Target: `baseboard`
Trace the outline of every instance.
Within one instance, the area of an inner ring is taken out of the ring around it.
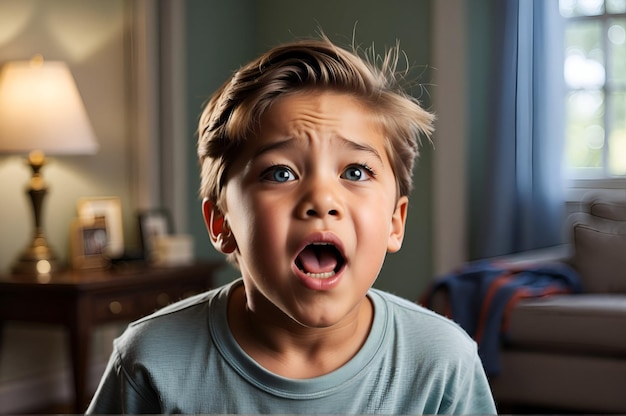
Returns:
[[[17,380],[11,380],[0,384],[0,415],[25,413],[54,404],[65,403],[71,403],[74,397],[71,372],[69,368],[65,368],[53,373],[35,375]],[[106,361],[93,364],[89,370],[89,381],[88,385],[94,391],[106,367]]]

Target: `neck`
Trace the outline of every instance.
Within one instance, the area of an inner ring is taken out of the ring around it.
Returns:
[[[345,320],[330,327],[315,328],[304,326],[291,318],[269,302],[249,302],[241,285],[232,293],[229,304],[228,321],[234,337],[245,352],[266,369],[279,375],[292,378],[310,378],[320,376],[336,370],[349,361],[360,349],[367,338],[373,317],[373,308],[367,297]]]

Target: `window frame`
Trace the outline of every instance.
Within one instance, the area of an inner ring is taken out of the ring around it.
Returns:
[[[564,171],[567,184],[566,189],[566,200],[571,201],[581,201],[585,195],[591,192],[602,192],[606,194],[614,194],[622,198],[626,197],[626,176],[614,176],[610,174],[608,162],[610,151],[608,135],[614,125],[611,109],[612,103],[609,98],[614,91],[626,91],[626,85],[614,86],[607,75],[605,82],[600,88],[605,98],[605,106],[603,120],[605,131],[605,144],[602,151],[603,155],[603,166],[598,168],[574,168],[567,166],[567,161],[563,160],[565,167]],[[602,13],[597,15],[562,16],[564,23],[563,28],[565,32],[569,22],[590,21],[601,21],[603,30],[601,42],[604,55],[604,65],[607,73],[610,69],[610,63],[613,58],[609,48],[608,29],[611,20],[617,18],[626,18],[626,13],[607,13],[605,1]],[[565,85],[564,95],[581,89],[571,88]]]

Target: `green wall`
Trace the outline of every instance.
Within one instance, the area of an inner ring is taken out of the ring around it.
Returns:
[[[488,147],[486,141],[489,134],[490,123],[488,106],[490,86],[493,79],[490,69],[492,65],[491,46],[493,42],[493,28],[494,24],[493,11],[498,0],[473,0],[472,7],[468,7],[467,26],[468,50],[472,51],[468,64],[467,83],[468,87],[467,104],[469,125],[467,165],[468,213],[468,223],[469,259],[474,260],[480,257],[476,245],[471,243],[477,241],[482,230],[481,221],[483,206],[485,185],[488,173],[487,168],[490,162],[490,155],[484,150]]]
[[[344,46],[351,45],[354,32],[356,43],[364,47],[374,45],[376,50],[381,51],[387,46],[394,45],[397,39],[408,57],[411,67],[410,78],[425,84],[430,84],[431,38],[430,0],[396,0],[390,1],[360,0],[321,0],[308,2],[288,0],[252,0],[224,1],[188,0],[187,18],[188,70],[189,122],[191,131],[195,131],[201,104],[237,67],[276,44],[302,37],[314,36],[320,29],[333,40]],[[388,257],[376,286],[411,299],[418,297],[432,276],[431,148],[426,144],[415,172],[415,190],[411,196],[407,234],[401,251]],[[203,258],[221,258],[212,248],[204,230],[196,193],[190,195],[189,225],[196,242],[196,255]],[[428,91],[416,87],[413,92],[429,108]],[[197,165],[190,163],[190,176],[195,182],[191,188],[196,190],[199,183]],[[221,280],[225,281],[237,276],[235,271],[229,270],[222,273]],[[195,161],[195,150],[191,150],[191,160]]]
[[[189,168],[188,177],[190,182],[188,200],[188,232],[194,237],[196,258],[223,259],[223,255],[214,250],[207,234],[201,213],[201,204],[197,193],[200,185],[196,148],[198,119],[204,103],[210,96],[226,79],[229,75],[241,65],[256,56],[256,15],[255,2],[251,0],[187,0],[186,18],[187,22],[187,63],[187,89],[188,131],[193,134],[189,148]],[[228,281],[236,276],[236,271],[226,267],[219,276],[219,284]]]

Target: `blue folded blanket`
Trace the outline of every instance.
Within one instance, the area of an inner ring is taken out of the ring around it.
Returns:
[[[487,375],[498,375],[500,371],[499,350],[502,341],[506,336],[508,312],[519,299],[566,293],[579,293],[582,289],[580,280],[576,272],[564,263],[549,263],[520,268],[502,261],[482,260],[468,263],[459,271],[442,276],[435,280],[423,299],[424,306],[432,307],[431,301],[435,293],[440,290],[448,290],[450,318],[457,322],[478,344],[480,356]]]

